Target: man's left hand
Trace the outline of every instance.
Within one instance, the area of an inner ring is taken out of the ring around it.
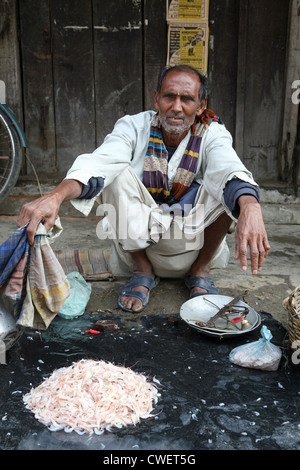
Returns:
[[[235,240],[236,244],[235,255],[235,259],[240,259],[240,264],[243,270],[247,271],[247,261],[248,245],[250,250],[251,268],[253,274],[257,274],[261,269],[270,249],[270,247],[263,219],[260,205],[257,200],[252,196],[244,195],[239,198],[240,212],[235,233]]]

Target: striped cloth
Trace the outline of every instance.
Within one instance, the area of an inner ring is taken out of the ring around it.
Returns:
[[[18,325],[40,329],[47,329],[53,319],[59,312],[63,304],[70,294],[70,286],[65,273],[50,246],[44,225],[40,224],[36,232],[34,245],[30,247],[27,238],[27,226],[17,230],[0,246],[0,295],[7,298],[13,307],[13,313]]]
[[[39,328],[43,322],[45,329],[49,326],[51,322],[61,309],[65,301],[70,296],[70,285],[66,275],[62,267],[58,261],[49,243],[47,236],[47,232],[43,224],[40,224],[36,232],[33,246],[31,247],[30,260],[30,267],[28,276],[29,280],[30,293],[32,301],[40,317]]]
[[[151,127],[149,141],[144,164],[143,182],[155,201],[161,203],[173,204],[179,201],[182,196],[186,193],[195,178],[201,142],[204,132],[211,122],[216,122],[223,124],[220,118],[215,115],[212,110],[206,109],[194,123],[191,129],[191,135],[184,153],[178,166],[174,180],[171,188],[169,188],[168,175],[167,176],[168,164],[167,152],[164,144],[161,130],[161,126],[158,114],[154,116]]]
[[[26,226],[13,232],[11,236],[0,246],[0,295],[4,296],[9,298],[14,306],[15,316],[19,315],[22,307],[22,303],[25,295],[24,282],[27,276],[29,265],[30,246],[27,239]]]
[[[62,250],[53,250],[57,258],[65,273],[68,274],[75,271],[79,272],[86,281],[92,281],[113,280],[113,276],[109,266],[109,250],[97,249],[93,250],[81,249],[82,250],[74,249],[66,249]]]

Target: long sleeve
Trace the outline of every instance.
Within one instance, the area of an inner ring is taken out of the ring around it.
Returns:
[[[258,189],[250,183],[243,181],[237,178],[235,178],[228,182],[224,190],[224,200],[226,205],[234,217],[238,218],[239,214],[239,210],[238,199],[241,195],[251,195],[255,197],[259,203],[260,199],[260,195]]]
[[[99,181],[100,177],[103,181],[101,188],[98,184],[99,191],[98,195],[96,190],[89,194],[89,199],[81,197],[71,201],[74,207],[87,216],[94,204],[96,197],[100,195],[104,187],[106,187],[120,174],[130,165],[139,178],[143,177],[144,159],[148,143],[151,123],[155,111],[146,111],[133,116],[125,116],[118,120],[113,130],[104,140],[103,144],[92,153],[79,155],[74,162],[67,174],[65,179],[74,179],[81,182],[84,186],[83,190],[88,194],[91,177]]]
[[[251,172],[247,169],[238,156],[232,146],[232,139],[231,135],[224,126],[218,124],[212,123],[206,132],[203,138],[202,145],[201,165],[200,172],[205,189],[216,199],[225,205],[223,192],[228,182],[236,178],[252,185],[258,187],[252,176]]]
[[[97,196],[101,191],[103,187],[104,183],[104,179],[100,177],[91,177],[88,182],[88,183],[83,185],[82,193],[81,194],[78,198],[79,199],[91,199]]]

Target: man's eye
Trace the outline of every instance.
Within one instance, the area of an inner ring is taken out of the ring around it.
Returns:
[[[190,96],[186,95],[182,95],[181,97],[180,95],[181,100],[185,102],[192,102],[195,100]],[[176,94],[167,94],[163,96],[165,97],[164,98],[168,99],[170,100],[178,98]]]

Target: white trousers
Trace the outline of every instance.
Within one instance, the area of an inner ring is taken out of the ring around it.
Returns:
[[[175,278],[181,278],[188,274],[191,266],[198,256],[204,242],[204,229],[215,221],[224,211],[224,207],[207,193],[203,186],[199,187],[194,206],[189,212],[187,216],[165,213],[160,208],[132,169],[128,167],[103,191],[98,199],[100,205],[97,211],[97,215],[104,216],[102,235],[113,240],[110,260],[111,268],[115,275],[130,275],[132,271],[132,259],[129,253],[144,249],[156,275],[160,277]],[[217,251],[211,263],[211,268],[225,268],[229,258],[229,251],[225,238]]]

